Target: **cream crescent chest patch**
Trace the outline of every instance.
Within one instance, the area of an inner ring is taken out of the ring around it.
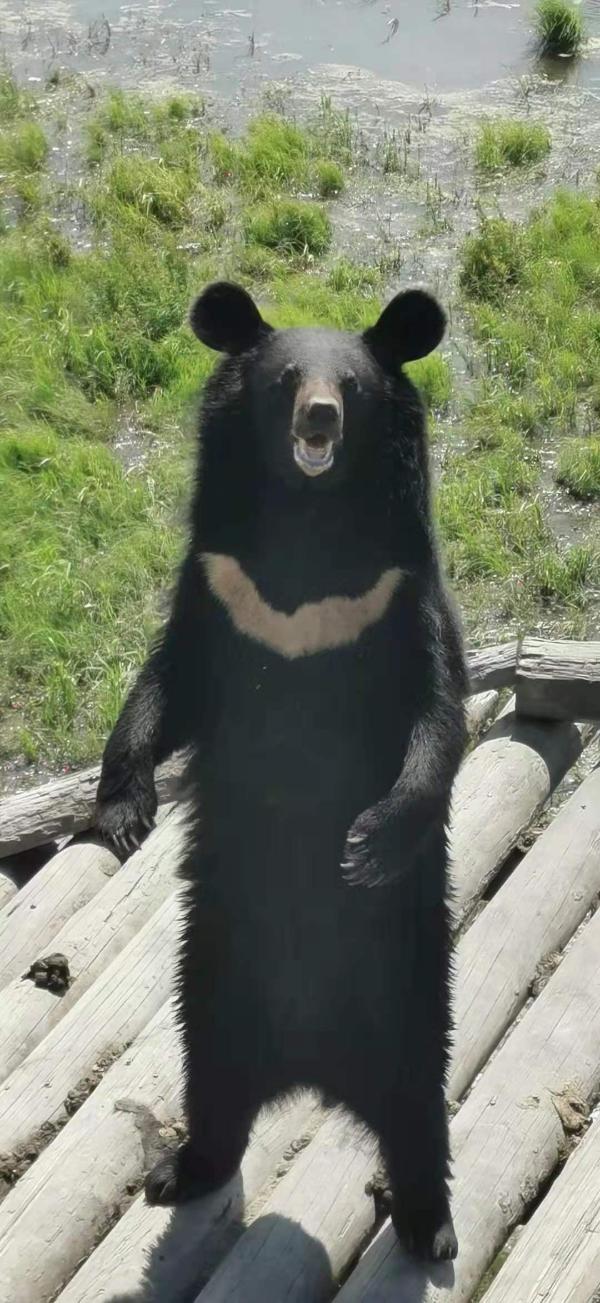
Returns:
[[[403,572],[398,566],[383,571],[375,585],[357,597],[330,596],[318,601],[303,604],[290,614],[274,609],[260,594],[253,580],[248,576],[233,556],[207,552],[200,555],[210,590],[225,608],[235,629],[290,660],[352,644],[370,627],[377,623],[385,614],[403,578]]]

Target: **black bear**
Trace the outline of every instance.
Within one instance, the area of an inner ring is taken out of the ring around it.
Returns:
[[[208,287],[192,307],[191,325],[202,343],[226,355],[206,385],[200,422],[199,459],[187,549],[167,625],[133,688],[105,750],[97,804],[97,825],[108,840],[130,850],[151,826],[156,807],[153,767],[175,749],[189,746],[188,781],[197,805],[181,870],[188,885],[179,977],[189,1139],[151,1171],[145,1187],[150,1202],[172,1203],[219,1187],[238,1167],[260,1106],[298,1085],[311,1085],[346,1105],[378,1135],[391,1189],[393,1226],[411,1252],[432,1259],[453,1257],[457,1248],[448,1199],[449,1156],[444,1091],[450,1021],[446,832],[452,783],[463,751],[466,678],[459,627],[443,583],[432,524],[424,410],[401,364],[428,353],[440,342],[446,321],[435,300],[420,290],[401,292],[361,336],[324,329],[272,329],[242,287],[218,282]]]

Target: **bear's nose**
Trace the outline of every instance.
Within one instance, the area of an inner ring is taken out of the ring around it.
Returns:
[[[313,397],[307,402],[305,410],[307,429],[307,437],[310,437],[312,432],[317,433],[326,433],[332,431],[339,425],[340,417],[340,403],[332,396],[330,397]]]

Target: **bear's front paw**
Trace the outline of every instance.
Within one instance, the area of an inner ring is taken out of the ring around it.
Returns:
[[[120,858],[124,858],[138,849],[150,830],[154,827],[154,818],[157,807],[157,801],[153,778],[146,782],[137,781],[109,796],[104,796],[101,783],[96,802],[95,826],[99,834],[108,846],[114,849]]]
[[[396,822],[390,814],[385,802],[381,802],[362,813],[354,822],[347,836],[342,863],[343,876],[352,885],[375,886],[397,879],[400,873],[400,844],[397,834]]]

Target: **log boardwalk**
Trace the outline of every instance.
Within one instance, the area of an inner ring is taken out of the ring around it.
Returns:
[[[122,866],[90,833],[97,768],[0,803],[0,1303],[331,1303],[468,1303],[589,1303],[600,1298],[600,1115],[594,1108],[600,1092],[600,855],[600,643],[552,643],[530,638],[471,653],[470,748],[456,781],[451,832],[456,929],[455,982],[456,1036],[448,1084],[454,1169],[454,1206],[460,1249],[456,1263],[433,1269],[404,1255],[386,1221],[378,1221],[368,1182],[379,1161],[373,1138],[341,1111],[305,1092],[260,1115],[240,1172],[217,1194],[174,1211],[148,1207],[140,1190],[146,1170],[182,1130],[180,1040],[171,997],[181,905],[176,871],[186,822],[179,761],[163,772],[157,829]],[[42,868],[20,870],[34,847]]]

